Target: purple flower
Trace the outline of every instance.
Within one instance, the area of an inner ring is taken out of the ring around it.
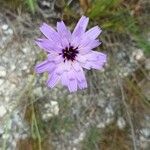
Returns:
[[[39,73],[48,72],[48,78],[47,83],[48,87],[53,88],[57,83],[61,81],[62,85],[67,86],[70,92],[75,92],[78,88],[81,89],[87,88],[87,83],[83,69],[84,68],[89,70],[90,68],[101,70],[106,62],[106,55],[100,52],[95,51],[91,50],[97,47],[102,43],[96,38],[97,38],[101,32],[101,29],[97,26],[94,27],[86,31],[86,28],[88,24],[89,18],[84,16],[82,16],[78,22],[75,28],[72,33],[71,33],[65,25],[63,21],[59,22],[57,22],[57,31],[45,23],[40,27],[40,31],[44,34],[45,38],[38,39],[36,40],[36,44],[47,52],[47,59],[39,64],[35,67],[36,72]]]

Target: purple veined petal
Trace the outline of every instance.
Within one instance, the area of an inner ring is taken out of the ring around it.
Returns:
[[[68,81],[68,85],[67,85],[70,92],[74,92],[77,91],[77,80],[76,79],[72,79]]]
[[[74,36],[78,36],[84,33],[88,24],[89,18],[84,16],[82,16],[78,22],[72,34]]]
[[[57,22],[57,29],[58,33],[62,36],[60,37],[64,37],[62,38],[66,37],[70,42],[71,34],[71,33],[69,29],[68,30],[64,23],[62,20],[61,22]]]
[[[82,82],[78,81],[78,85],[79,89],[83,89],[87,88],[87,81],[85,80],[80,81]]]
[[[87,58],[88,61],[106,61],[106,55],[100,52],[94,51],[90,51],[92,52],[85,54],[87,55],[83,55]]]
[[[99,55],[98,57],[99,61],[106,63],[107,61],[107,55],[103,53],[99,52],[98,51]]]
[[[80,37],[79,48],[81,48],[86,47],[89,43],[91,40],[88,38],[82,37],[81,39]]]
[[[75,77],[75,76],[72,71],[68,71],[70,72],[63,72],[63,74],[61,76],[61,81],[62,85],[67,86],[70,92],[78,91],[77,90],[77,81]]]
[[[82,68],[79,64],[80,63],[76,63],[76,65],[74,62],[73,68],[74,68],[77,81],[78,87],[81,89],[83,89],[87,87],[87,82],[85,76],[85,74]]]
[[[67,72],[63,72],[63,74],[61,76],[61,81],[62,85],[67,86],[68,85],[68,81]]]
[[[101,43],[99,40],[87,40],[87,42],[85,43],[81,43],[78,49],[79,49],[79,50],[81,54],[85,54],[89,52],[91,50],[99,46]],[[87,43],[87,44],[86,45],[86,43]]]
[[[50,62],[54,62],[55,64],[59,64],[59,63],[63,62],[64,59],[63,59],[62,55],[61,55],[54,53],[52,54],[48,54],[48,59]]]
[[[79,82],[86,81],[85,74],[81,66],[81,70],[77,72],[75,72],[76,76],[76,77]]]
[[[105,63],[103,62],[99,62],[101,61],[97,62],[93,61],[95,62],[91,62],[91,68],[99,70],[102,70],[104,66]]]
[[[81,66],[86,69],[89,70],[91,69],[91,63],[87,61],[86,63],[80,63]]]
[[[49,78],[47,82],[47,85],[52,88],[58,83],[61,78],[62,75],[64,71],[63,64],[61,64],[57,65],[57,67],[55,69],[55,71],[54,69],[51,75],[49,73]]]
[[[70,92],[74,92],[77,91],[77,81],[75,73],[73,69],[72,68],[69,72],[65,72],[67,73],[63,75],[66,75],[65,80],[65,82],[63,78],[62,79],[63,84],[67,86]]]
[[[48,60],[51,61],[55,60],[57,58],[55,57],[61,56],[57,53],[51,53],[49,54],[48,55]]]
[[[53,63],[51,63],[47,60],[44,61],[40,63],[35,66],[35,70],[37,73],[50,72],[51,72],[55,69],[56,65]]]
[[[42,23],[44,24],[40,27],[40,31],[50,40],[54,41],[56,43],[60,43],[61,41],[61,39],[59,35],[52,27],[45,23]]]
[[[52,88],[56,86],[55,85],[59,82],[60,78],[60,75],[56,74],[55,71],[51,74],[49,74],[47,82],[48,87]]]
[[[74,47],[78,47],[80,44],[81,39],[80,38],[79,36],[75,36],[77,37],[72,37],[70,44]]]
[[[52,27],[45,23],[44,22],[40,28],[40,31],[49,39],[51,39],[51,34],[55,33],[56,32]]]
[[[103,60],[98,60],[96,61],[86,61],[86,63],[81,63],[80,65],[84,68],[90,70],[91,68],[100,70],[104,68],[103,67],[105,63]]]
[[[78,62],[76,61],[73,63],[72,64],[73,69],[77,72],[80,72],[82,68]]]
[[[69,42],[67,38],[63,37],[61,40],[61,44],[63,48],[69,47]]]
[[[81,73],[80,71],[77,76],[78,80],[78,85],[79,89],[83,89],[87,88],[87,81],[85,77],[85,75],[82,69]]]
[[[87,60],[85,56],[84,58],[84,55],[78,54],[76,57],[76,59],[77,61],[82,63],[86,63]]]
[[[90,60],[91,68],[100,70],[103,69],[104,65],[105,65],[105,61],[101,60],[97,61],[91,61]]]
[[[99,59],[99,53],[95,51],[92,51],[84,55],[86,57],[87,61],[98,61]]]
[[[65,64],[61,63],[59,64],[58,64],[56,69],[55,70],[55,74],[60,75],[62,75],[65,69],[64,70],[64,65]]]
[[[69,61],[65,61],[63,64],[64,73],[65,72],[69,72],[71,69],[71,62]]]
[[[63,72],[61,78],[62,85],[67,86],[68,86],[69,79],[68,76],[69,71],[70,73],[71,67],[71,63],[68,61],[67,61],[63,63],[62,66]]]
[[[43,49],[47,52],[60,51],[62,50],[62,47],[53,43],[53,42],[47,39],[37,39],[35,42],[39,47]]]
[[[93,49],[99,46],[101,43],[99,40],[94,40],[90,42],[89,41],[89,45],[88,43],[89,48]]]
[[[68,30],[63,21],[59,22],[57,22],[57,30],[59,34],[61,37],[61,43],[64,48],[67,47],[69,47],[69,44],[71,40],[71,32]]]
[[[85,38],[94,39],[95,39],[99,36],[102,31],[98,26],[96,26],[88,30],[85,34]]]
[[[92,51],[91,48],[87,47],[82,47],[84,48],[78,48],[80,55],[81,55],[85,56],[84,55],[91,52]]]

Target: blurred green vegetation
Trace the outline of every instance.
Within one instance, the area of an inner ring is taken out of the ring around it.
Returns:
[[[112,15],[113,10],[118,7],[122,0],[94,0],[92,4],[92,7],[89,14],[89,17],[94,18],[98,17],[102,17],[106,15],[110,15],[110,14]]]
[[[139,47],[144,50],[145,53],[148,54],[150,53],[150,45],[144,34],[145,33],[148,31],[150,31],[150,28],[140,26],[139,20],[141,16],[138,13],[136,9],[137,6],[138,8],[138,0],[133,3],[128,2],[127,4],[125,0],[94,0],[92,3],[92,5],[87,14],[90,18],[98,22],[99,25],[105,30],[112,30],[116,32],[126,33],[133,36]]]
[[[26,0],[26,3],[28,7],[32,14],[35,14],[36,9],[37,5],[37,0]]]
[[[86,134],[86,138],[83,140],[82,145],[82,150],[87,150],[98,149],[98,144],[101,138],[101,134],[99,129],[98,128],[93,126],[93,128],[92,126]]]
[[[9,9],[13,11],[17,11],[18,9],[19,8],[23,10],[27,10],[33,14],[35,14],[37,5],[37,0],[7,0],[3,1],[0,1],[0,4]],[[25,7],[26,6],[28,7]]]

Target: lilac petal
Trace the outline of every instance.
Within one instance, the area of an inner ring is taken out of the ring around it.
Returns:
[[[104,63],[100,62],[91,62],[91,68],[99,70],[102,70],[104,65]]]
[[[53,72],[51,76],[49,74],[49,78],[47,82],[48,86],[52,88],[57,84],[60,79],[62,79],[62,76],[65,71],[65,68],[63,63],[62,63],[60,64],[59,64],[55,70]]]
[[[67,86],[70,92],[74,92],[77,91],[77,81],[75,73],[73,69],[72,69],[68,72],[64,72],[61,78],[61,80],[63,85]]]
[[[86,63],[87,60],[85,56],[84,58],[84,55],[82,55],[78,54],[76,58],[77,61],[82,63]]]
[[[83,68],[90,69],[92,68],[100,70],[102,69],[107,60],[107,58],[106,54],[100,52],[94,51],[93,51],[83,56],[88,60],[84,63],[80,63],[80,64]]]
[[[63,47],[68,47],[71,39],[71,32],[68,30],[63,21],[59,22],[57,22],[57,30],[59,34],[61,37],[61,43]]]
[[[51,34],[55,33],[56,32],[52,27],[45,23],[44,22],[40,28],[40,31],[49,39],[51,39]]]
[[[73,69],[77,72],[80,72],[82,68],[78,62],[76,60],[72,65]]]
[[[98,51],[99,55],[99,58],[98,56],[99,61],[103,62],[104,63],[108,62],[107,61],[107,55],[103,53],[99,52]]]
[[[80,65],[84,68],[88,70],[92,69],[91,68],[91,63],[87,62],[85,63],[81,63]]]
[[[85,33],[85,37],[91,39],[96,39],[102,31],[98,26],[96,26],[90,29]]]
[[[65,70],[64,65],[62,62],[61,65],[60,63],[55,71],[56,74],[61,75],[62,75]]]
[[[50,72],[55,69],[56,65],[53,63],[51,63],[47,60],[44,61],[40,63],[35,66],[35,70],[37,73]]]
[[[69,72],[71,69],[71,62],[67,61],[63,63],[63,68],[64,72]]]
[[[98,60],[100,61],[88,61],[85,63],[83,64],[82,62],[81,65],[82,67],[88,69],[88,70],[92,68],[95,69],[101,70],[103,67],[106,61],[102,60]]]
[[[78,86],[80,89],[84,89],[87,88],[87,81],[85,80],[86,81],[78,82]]]
[[[99,40],[94,40],[88,43],[90,44],[87,45],[87,49],[89,47],[91,49],[93,49],[99,46],[101,43]]]
[[[58,43],[62,40],[61,39],[58,33],[50,26],[45,23],[43,23],[43,24],[40,28],[41,32],[50,40],[54,41],[54,42]]]
[[[71,71],[67,73],[68,80],[68,84],[67,85],[70,92],[73,92],[77,91],[77,82],[74,71],[72,69]]]
[[[68,73],[71,69],[71,63],[68,61],[67,61],[62,64],[63,72],[61,78],[62,85],[67,86],[68,86]]]
[[[63,62],[64,59],[63,59],[62,55],[57,54],[55,53],[51,53],[53,54],[48,54],[48,60],[51,62],[55,62],[53,63],[58,64],[62,62]]]
[[[85,75],[83,69],[78,62],[76,62],[73,64],[73,68],[75,72],[77,80],[79,81],[86,80]]]
[[[35,42],[39,47],[43,49],[47,52],[57,51],[61,51],[62,50],[62,46],[61,48],[60,46],[55,44],[51,41],[47,39],[37,39]]]
[[[57,29],[58,33],[62,36],[60,37],[64,37],[62,38],[66,37],[69,41],[71,37],[71,32],[68,30],[63,21],[59,22],[57,22]]]
[[[67,72],[63,72],[62,76],[61,77],[61,81],[62,85],[67,86],[68,85],[68,81]]]
[[[76,72],[76,77],[79,82],[81,82],[86,81],[85,74],[82,68],[82,66],[80,70],[81,71]]]
[[[63,48],[69,47],[69,42],[67,38],[63,37],[61,40],[61,44]]]
[[[105,62],[106,60],[106,55],[103,53],[95,51],[91,51],[91,52],[85,55],[84,55],[87,59],[89,61],[100,61]]]
[[[88,24],[89,18],[88,18],[84,16],[82,16],[78,22],[72,34],[74,36],[72,37],[77,36],[78,36],[84,33]]]
[[[60,75],[56,74],[55,71],[54,71],[51,76],[50,73],[47,81],[47,83],[48,87],[52,88],[58,83],[60,79]]]
[[[85,74],[82,68],[79,64],[80,63],[75,62],[77,63],[74,63],[73,67],[75,71],[76,78],[78,82],[77,83],[79,88],[82,89],[86,88],[87,86],[87,82],[85,76]]]
[[[82,44],[81,43],[78,49],[81,54],[85,54],[88,53],[93,49],[99,46],[101,43],[99,40],[95,40],[89,41],[91,40],[86,40],[87,42],[84,41]],[[87,43],[87,44],[86,45],[86,43]]]
[[[93,61],[91,62],[91,66],[92,68],[101,70],[104,66],[107,60],[107,58],[105,54],[101,53],[98,58],[98,61]]]
[[[70,42],[73,47],[78,47],[79,46],[81,41],[80,36],[76,36],[78,37],[73,37],[71,41],[72,42]]]
[[[72,80],[71,78],[68,82],[68,87],[70,92],[74,92],[77,91],[77,80],[72,78]]]

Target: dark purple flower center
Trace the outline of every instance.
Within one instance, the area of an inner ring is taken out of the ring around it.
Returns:
[[[68,46],[70,47],[66,47],[66,48],[62,50],[62,55],[64,59],[65,60],[63,61],[68,60],[74,61],[76,56],[77,56],[78,52],[79,53],[77,49],[79,48],[75,48],[72,46]]]

